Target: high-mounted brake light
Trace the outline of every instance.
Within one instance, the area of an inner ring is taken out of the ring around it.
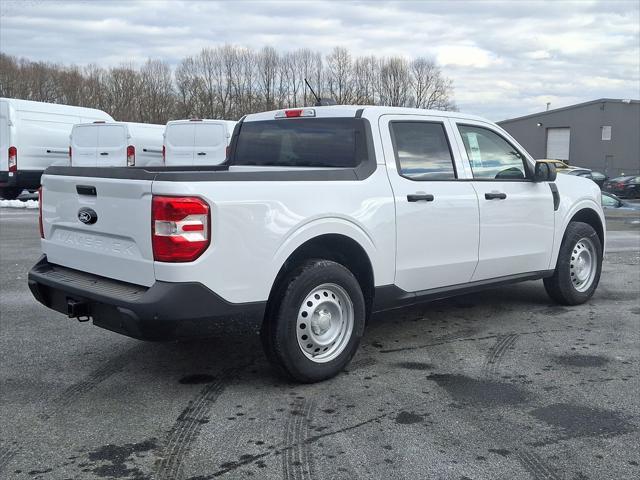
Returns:
[[[304,109],[291,109],[277,112],[275,115],[275,118],[286,118],[309,117],[315,117],[315,109],[306,108]]]
[[[95,124],[103,124],[107,122],[103,120],[98,120],[93,122]]]
[[[40,236],[43,240],[45,238],[44,234],[43,223],[43,216],[42,212],[43,206],[43,192],[42,187],[39,187],[38,191],[38,195],[39,217],[39,226]]]
[[[127,166],[131,167],[135,166],[135,146],[131,145],[129,145],[126,150],[127,156]]]
[[[200,122],[203,120],[199,118],[192,118],[188,120],[193,122],[197,122],[195,121]]]
[[[8,149],[8,171],[11,172],[16,172],[17,170],[17,148],[14,146],[10,146]]]
[[[208,204],[203,200],[197,197],[181,197],[153,196],[152,205],[152,241],[154,260],[162,262],[189,262],[198,258],[208,247],[210,243],[210,209]]]

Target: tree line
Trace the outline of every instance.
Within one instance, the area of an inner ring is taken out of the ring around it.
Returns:
[[[85,67],[31,61],[0,53],[0,96],[97,108],[105,111],[118,120],[162,124],[172,119],[187,118],[208,118],[239,119],[243,114],[274,109],[312,105],[315,100],[303,81],[306,77],[318,95],[332,98],[339,104],[368,104],[450,110],[455,110],[452,81],[444,76],[440,68],[432,59],[421,57],[410,60],[400,57],[352,56],[345,47],[336,47],[327,55],[305,48],[283,53],[268,46],[257,51],[233,45],[202,49],[198,54],[184,58],[173,68],[165,61],[150,58],[140,67],[129,64],[106,68],[91,64]]]

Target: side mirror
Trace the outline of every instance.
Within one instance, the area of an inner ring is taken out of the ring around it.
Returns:
[[[536,162],[534,173],[534,181],[536,182],[551,181],[549,182],[555,181],[557,174],[555,166],[551,163],[545,162]]]

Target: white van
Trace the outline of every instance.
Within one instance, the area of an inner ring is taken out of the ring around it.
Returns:
[[[113,121],[112,117],[103,111],[95,109],[7,98],[0,98],[0,196],[6,199],[14,199],[25,189],[34,190],[39,188],[42,172],[51,164],[68,164],[69,135],[74,124],[98,120]]]
[[[75,125],[70,135],[70,150],[71,166],[109,167],[114,166],[163,166],[162,148],[164,125],[124,122],[101,122],[97,122]]]
[[[166,166],[173,166],[219,165],[226,159],[226,149],[229,144],[236,122],[226,120],[192,119],[190,120],[177,120],[168,122],[165,129],[163,150]]]

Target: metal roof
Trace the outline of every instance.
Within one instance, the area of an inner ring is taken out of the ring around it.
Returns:
[[[636,104],[640,103],[640,100],[614,99],[606,98],[599,99],[554,109],[526,115],[509,119],[507,119],[497,122],[499,125],[510,122],[517,121],[525,119],[537,117],[562,111],[574,109],[579,108],[593,104],[604,103],[619,103]]]

